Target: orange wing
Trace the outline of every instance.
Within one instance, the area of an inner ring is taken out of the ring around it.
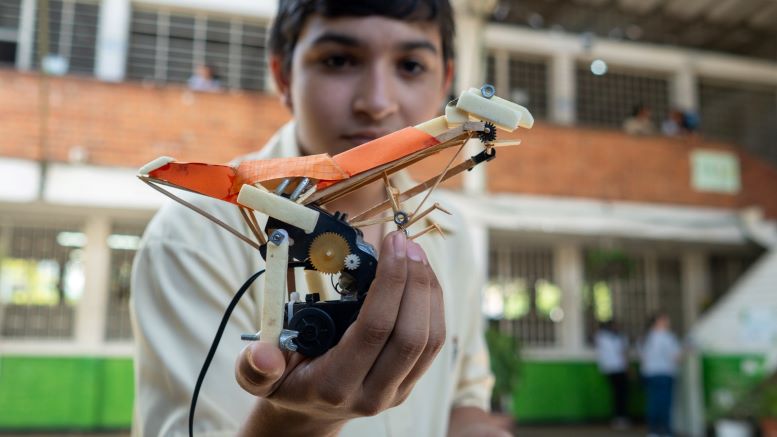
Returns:
[[[348,173],[349,177],[394,161],[426,148],[439,144],[436,138],[421,130],[414,127],[408,127],[368,142],[336,155],[332,158],[337,165]],[[338,182],[333,180],[321,180],[316,187],[321,190]]]
[[[290,177],[307,177],[318,180],[336,181],[348,178],[348,174],[340,168],[334,160],[327,154],[320,154],[302,157],[278,158],[263,160],[244,161],[236,167],[216,164],[171,162],[149,172],[148,176],[180,188],[236,204],[237,197],[243,184],[252,184]]]

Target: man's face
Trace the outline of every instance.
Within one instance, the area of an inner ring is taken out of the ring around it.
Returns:
[[[428,120],[436,115],[446,94],[450,76],[443,61],[440,32],[437,26],[426,22],[407,22],[381,17],[348,17],[329,19],[314,14],[307,22],[299,38],[293,55],[287,87],[280,86],[297,121],[298,139],[307,154],[325,153],[336,154],[399,129]]]

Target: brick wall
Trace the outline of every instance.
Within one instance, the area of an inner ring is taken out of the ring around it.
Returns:
[[[563,127],[539,123],[530,131],[520,130],[515,136],[523,138],[523,145],[499,150],[499,157],[486,165],[489,191],[731,208],[760,205],[769,217],[777,218],[777,169],[728,145],[706,142],[700,139],[637,138],[614,131]],[[86,150],[89,164],[137,167],[160,155],[169,155],[183,161],[225,162],[236,156],[258,149],[291,116],[275,96],[260,93],[242,92],[215,94],[191,92],[181,87],[153,87],[135,83],[111,84],[85,78],[66,77],[48,79],[50,94],[47,158],[56,161],[67,161],[69,151],[76,146]],[[40,159],[40,77],[36,74],[0,69],[0,156]],[[740,160],[743,190],[737,195],[710,194],[694,191],[690,184],[690,152],[697,148],[727,150],[736,153]],[[439,157],[422,163],[414,173],[415,177],[427,177],[444,166],[447,156]],[[447,186],[461,186],[459,177]]]
[[[49,79],[50,97],[48,131],[47,158],[54,161],[68,161],[68,151],[76,145],[88,151],[88,162],[95,164],[137,167],[160,155],[169,155],[181,160],[193,160],[209,162],[222,162],[260,148],[277,128],[291,117],[275,96],[249,92],[216,94],[192,92],[182,87],[172,86],[160,88],[133,83],[112,84],[85,78],[67,77]],[[0,155],[36,159],[42,157],[39,143],[41,114],[40,95],[41,83],[38,75],[0,69]]]
[[[619,200],[730,208],[740,208],[757,205],[763,207],[768,217],[777,218],[777,169],[729,145],[706,141],[698,137],[676,138],[630,136],[617,131],[562,127],[538,122],[532,130],[517,132],[523,142],[521,146],[499,150],[498,158],[488,164],[488,189],[493,192],[509,192],[529,194],[596,198],[606,200]],[[691,152],[697,149],[728,151],[738,156],[742,178],[742,191],[736,195],[707,193],[694,190],[691,185]]]

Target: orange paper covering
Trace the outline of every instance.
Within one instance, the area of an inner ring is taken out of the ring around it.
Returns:
[[[334,156],[333,160],[351,176],[391,162],[423,149],[439,144],[436,138],[421,130],[414,127],[408,127],[368,142]]]
[[[349,177],[348,173],[344,172],[327,153],[309,156],[250,161],[245,161],[238,166],[238,182],[241,187],[244,182],[249,184],[290,177],[307,177],[312,179],[336,181]]]
[[[436,138],[421,130],[414,127],[408,127],[368,142],[334,156],[333,160],[351,176],[373,169],[429,147],[440,144]],[[322,189],[334,184],[336,182],[323,180],[317,184],[317,189]]]
[[[174,186],[219,199],[228,200],[232,189],[237,172],[235,168],[225,165],[214,165],[202,163],[185,163],[171,162],[150,172],[149,177],[167,182]]]
[[[185,163],[171,162],[149,173],[150,177],[167,182],[175,186],[236,204],[236,199],[243,184],[251,184],[291,177],[308,177],[312,179],[321,180],[335,181],[347,178],[348,174],[341,169],[328,154],[320,154],[311,156],[247,161],[241,163],[236,167],[225,165],[197,163]]]

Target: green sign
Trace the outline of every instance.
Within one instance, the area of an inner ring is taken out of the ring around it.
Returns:
[[[741,188],[741,184],[739,162],[737,156],[730,152],[707,150],[696,150],[691,153],[691,183],[693,188],[699,191],[731,194],[735,194],[739,192]]]

